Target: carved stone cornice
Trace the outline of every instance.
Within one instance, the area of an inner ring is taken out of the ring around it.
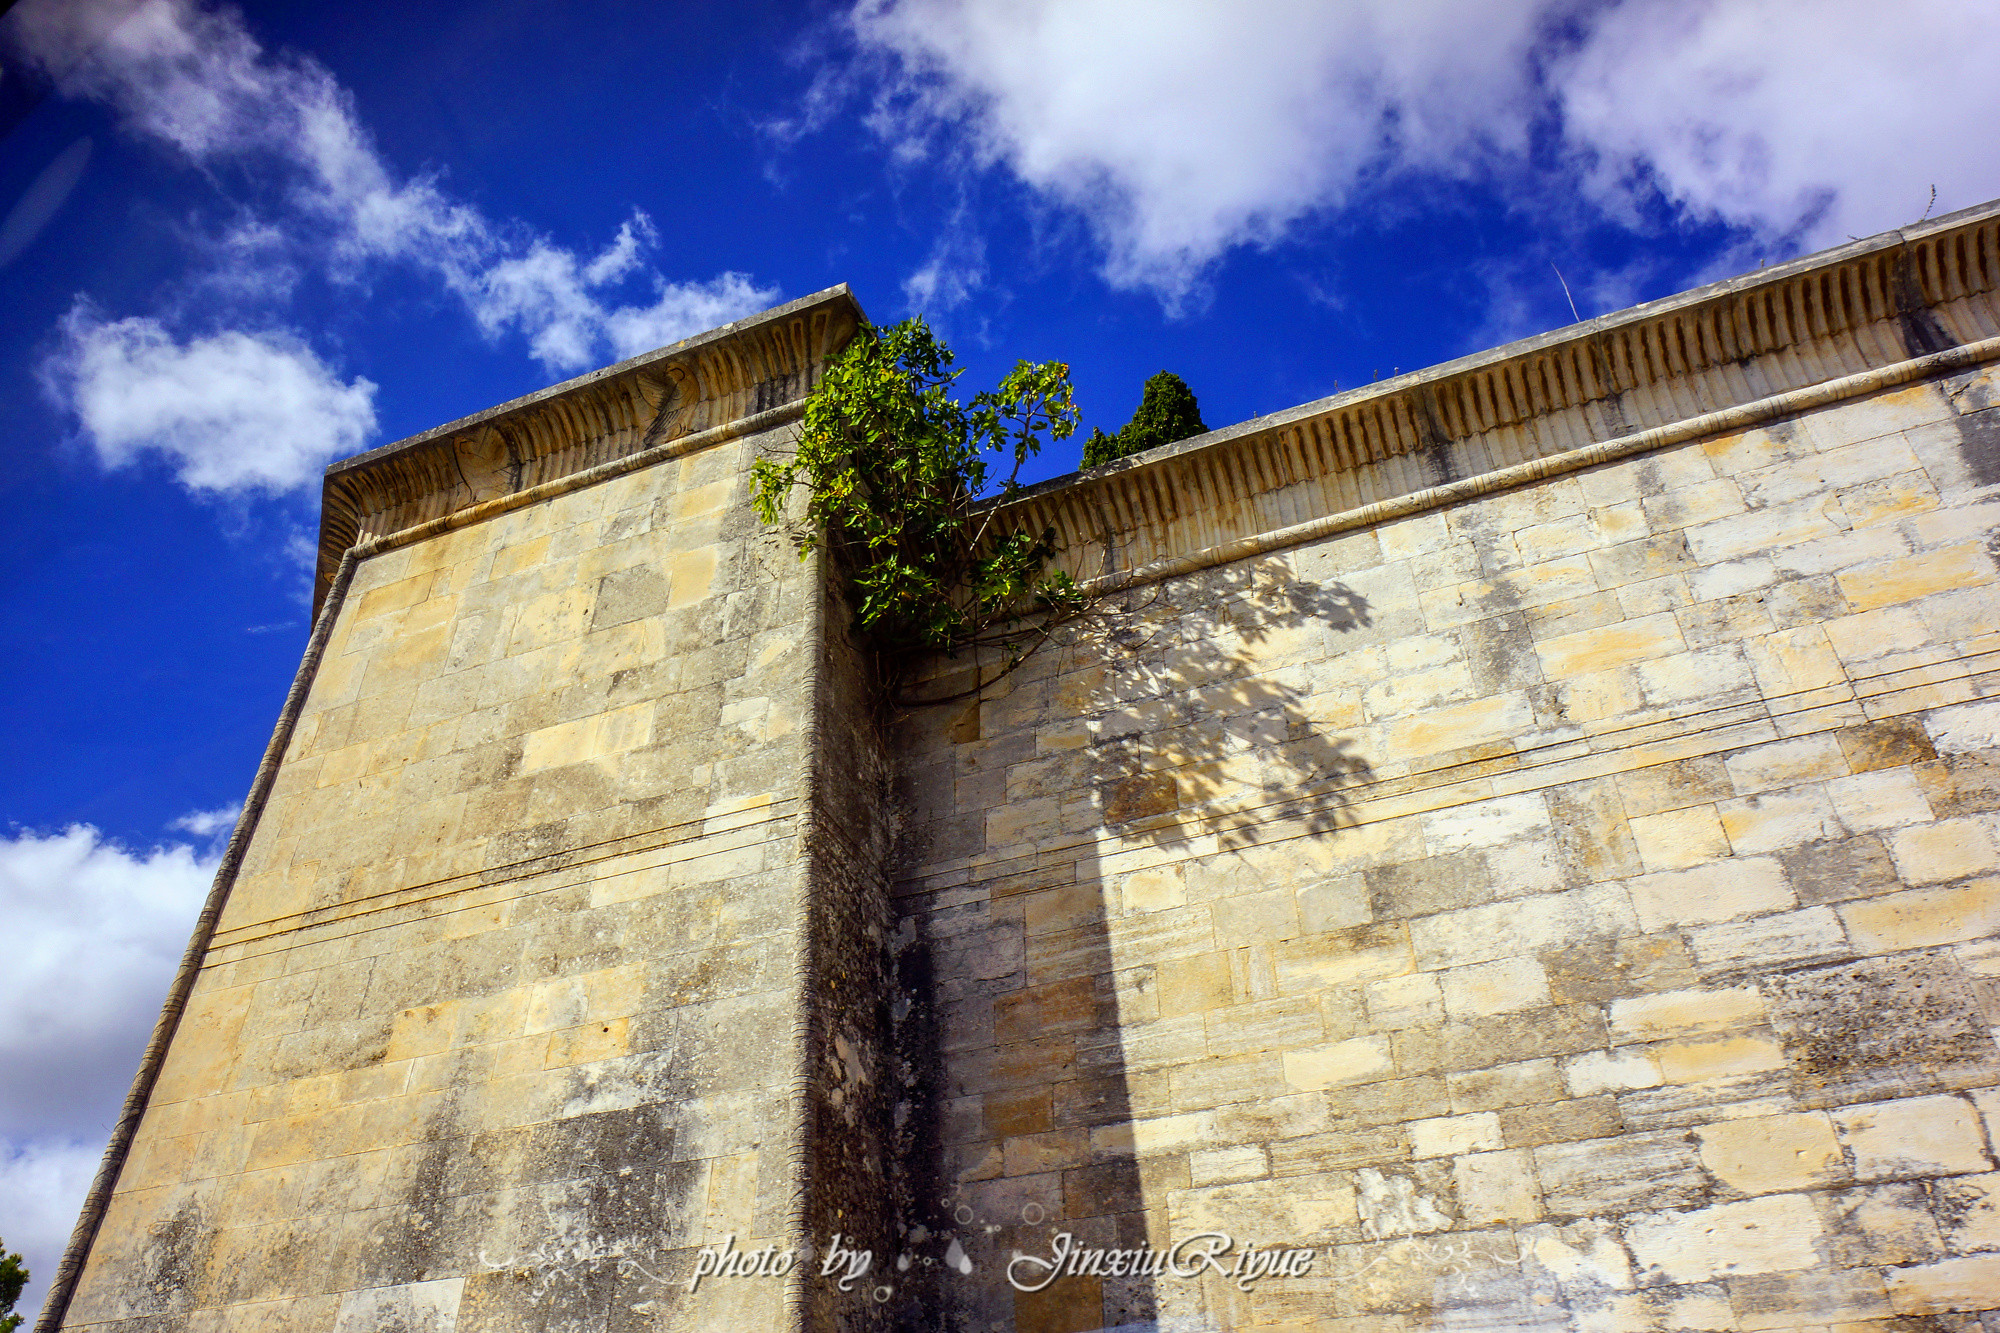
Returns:
[[[859,306],[843,284],[334,464],[325,472],[314,603],[321,602],[342,554],[352,546],[551,482],[806,398],[827,358],[845,344],[864,318]]]
[[[1226,552],[1260,536],[1543,459],[1840,380],[1861,384],[1866,372],[2000,336],[2000,202],[1995,202],[1283,411],[1029,488],[1001,508],[1001,526],[1030,532],[1054,528],[1063,566],[1083,579],[1181,562],[1202,551]]]

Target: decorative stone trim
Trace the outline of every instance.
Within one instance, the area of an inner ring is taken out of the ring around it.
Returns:
[[[1082,578],[1103,577],[1252,541],[1262,535],[1612,440],[1630,437],[2000,336],[2000,201],[1314,402],[1029,488],[1005,507],[1005,526],[1031,532],[1053,527],[1065,569]]]
[[[358,543],[452,516],[459,511],[562,480],[696,435],[710,433],[715,444],[734,436],[723,428],[805,399],[827,357],[846,343],[864,317],[847,286],[843,284],[334,464],[325,475],[314,603],[322,602],[343,552]]]

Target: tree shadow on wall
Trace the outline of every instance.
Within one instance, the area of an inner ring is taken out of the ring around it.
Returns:
[[[1065,649],[1075,664],[1060,694],[1088,729],[1088,743],[1078,752],[1078,778],[1090,788],[1108,829],[1160,845],[1213,834],[1224,851],[1253,844],[1272,836],[1331,833],[1344,824],[1344,789],[1372,780],[1373,768],[1348,738],[1327,731],[1358,711],[1355,699],[1314,676],[1319,660],[1346,650],[1340,638],[1373,625],[1366,597],[1341,583],[1316,584],[1296,578],[1277,560],[1234,564],[1127,595],[1093,627],[1084,626]]]
[[[1168,1247],[1159,1158],[1146,1150],[1134,1124],[1173,1113],[1160,1066],[1127,1071],[1124,1035],[1145,1017],[1129,1011],[1128,974],[1152,945],[1115,923],[1122,909],[1103,858],[1119,849],[1239,850],[1264,840],[1332,834],[1347,823],[1344,790],[1372,778],[1370,765],[1336,729],[1358,717],[1358,686],[1331,688],[1320,660],[1357,645],[1372,625],[1368,600],[1348,586],[1298,580],[1282,557],[1233,564],[1123,595],[1061,630],[1018,671],[927,721],[953,741],[965,782],[1004,766],[1007,810],[1041,801],[1047,820],[1020,818],[1040,831],[996,846],[982,836],[983,812],[946,813],[916,839],[910,867],[965,851],[981,861],[975,883],[937,900],[906,899],[898,990],[910,1000],[898,1042],[929,1112],[906,1125],[908,1220],[964,1241],[971,1265],[963,1281],[941,1267],[905,1328],[1155,1329],[1189,1316],[1200,1286],[1171,1278],[1068,1276],[1035,1293],[1012,1292],[1001,1278],[1010,1255],[1051,1256],[1066,1233],[1079,1248]],[[1007,968],[967,971],[949,938],[955,914],[977,910],[992,931],[1022,931],[1020,960]],[[990,995],[994,1044],[943,1043],[938,1016],[956,996]],[[963,689],[977,664],[955,663]]]

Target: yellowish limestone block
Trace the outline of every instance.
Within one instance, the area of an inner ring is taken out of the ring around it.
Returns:
[[[1626,1234],[1634,1258],[1642,1270],[1657,1274],[1657,1280],[1681,1284],[1699,1283],[1732,1276],[1814,1268],[1821,1262],[1817,1248],[1822,1236],[1818,1215],[1807,1195],[1783,1194],[1681,1213],[1657,1213],[1636,1217],[1628,1223]]]
[[[1763,1036],[1748,1035],[1697,1039],[1657,1044],[1650,1049],[1658,1064],[1665,1082],[1673,1084],[1696,1083],[1738,1075],[1765,1072],[1785,1068],[1784,1051],[1777,1041]]]
[[[1208,906],[1213,921],[1216,943],[1223,948],[1294,938],[1300,934],[1295,893],[1280,887],[1263,892],[1218,899]]]
[[[1161,960],[1157,966],[1156,979],[1161,1015],[1168,1017],[1201,1012],[1230,1004],[1235,998],[1231,954],[1216,952],[1196,956]]]
[[[1008,1139],[1003,1146],[1003,1173],[1010,1176],[1029,1175],[1081,1166],[1090,1160],[1089,1130],[1082,1128],[1070,1128]]]
[[[1408,934],[1397,928],[1362,927],[1354,930],[1307,936],[1273,945],[1272,960],[1279,992],[1293,994],[1396,976],[1415,970]]]
[[[1731,846],[1714,804],[1701,804],[1630,819],[1629,825],[1635,845],[1648,872],[1679,870],[1719,860],[1731,854]]]
[[[1440,992],[1438,973],[1423,972],[1369,983],[1364,989],[1364,996],[1371,1020],[1378,1029],[1393,1029],[1420,1026],[1433,1026],[1442,1021],[1445,1000]]]
[[[1811,454],[1813,450],[1809,437],[1794,429],[1776,431],[1760,427],[1703,442],[1701,449],[1717,468],[1728,473],[1748,472],[1776,465],[1793,458]]]
[[[1269,1173],[1270,1164],[1267,1150],[1262,1145],[1252,1144],[1197,1151],[1188,1154],[1189,1183],[1195,1187],[1266,1177]]]
[[[1844,837],[1850,831],[1837,816],[1826,792],[1817,787],[1803,787],[1718,802],[1716,809],[1733,855],[1752,856],[1813,842]]]
[[[1091,1150],[1098,1157],[1145,1157],[1216,1146],[1215,1112],[1206,1110],[1178,1115],[1146,1117],[1091,1130]]]
[[[1909,1098],[1845,1108],[1833,1113],[1833,1119],[1852,1158],[1854,1176],[1858,1181],[1993,1171],[1986,1149],[1980,1119],[1967,1101],[1951,1095]]]
[[[1463,1224],[1475,1226],[1535,1221],[1541,1214],[1540,1195],[1527,1149],[1473,1153],[1457,1158],[1453,1166]]]
[[[1315,1049],[1284,1052],[1282,1061],[1285,1083],[1295,1091],[1317,1091],[1351,1084],[1368,1082],[1393,1076],[1394,1067],[1389,1040],[1383,1035],[1356,1038]]]
[[[1996,577],[1995,563],[1979,541],[1957,545],[1885,562],[1838,576],[1840,589],[1854,611],[1864,611],[1910,601],[1944,591],[1992,583]]]
[[[1919,649],[1931,642],[1931,632],[1915,609],[1896,606],[1841,617],[1824,622],[1822,627],[1835,651],[1844,663],[1866,662],[1892,652]]]
[[[1780,741],[1748,749],[1726,757],[1724,765],[1737,794],[1745,795],[1848,775],[1847,762],[1836,738],[1829,734]]]
[[[1547,977],[1540,963],[1532,958],[1520,957],[1450,969],[1436,975],[1441,979],[1444,1005],[1454,1019],[1461,1020],[1542,1007],[1551,1003]]]
[[[1563,1081],[1571,1096],[1582,1098],[1604,1093],[1656,1087],[1663,1083],[1663,1076],[1657,1059],[1648,1048],[1627,1047],[1606,1051],[1589,1051],[1565,1060],[1562,1066]]]
[[[1761,858],[1740,858],[1683,871],[1640,876],[1628,882],[1631,901],[1642,929],[1650,932],[1672,927],[1723,921],[1790,909],[1798,905],[1778,861]]]
[[[1586,630],[1547,640],[1535,645],[1547,677],[1560,679],[1684,651],[1686,647],[1674,615],[1663,613],[1596,629]]]
[[[1582,888],[1512,900],[1418,918],[1409,927],[1417,958],[1427,970],[1487,962],[1569,944],[1583,938],[1632,932],[1635,924],[1632,901],[1623,885],[1593,884]]]
[[[1687,541],[1696,558],[1704,564],[1714,564],[1788,548],[1822,538],[1837,537],[1845,530],[1826,513],[1824,504],[1809,500],[1799,503],[1759,509],[1705,523],[1687,530]]]
[[[429,596],[437,578],[435,571],[427,569],[391,583],[375,588],[363,594],[347,619],[353,625],[416,605]]]
[[[1912,770],[1905,766],[1879,769],[1827,782],[1826,791],[1843,826],[1851,832],[1868,832],[1932,821],[1934,814]]]
[[[530,732],[523,740],[521,771],[526,774],[602,758],[642,747],[650,742],[654,708],[651,703],[640,703]]]
[[[1936,1263],[1890,1270],[1884,1276],[1895,1314],[1908,1317],[1963,1311],[1992,1310],[1996,1292],[2000,1292],[2000,1253],[1943,1260]]]
[[[1410,1121],[1406,1127],[1414,1156],[1420,1159],[1494,1150],[1504,1147],[1498,1114],[1492,1112],[1479,1113]]]
[[[551,1033],[547,1042],[545,1064],[547,1068],[558,1068],[591,1063],[624,1055],[629,1051],[627,1018],[589,1022]]]
[[[1331,1237],[1340,1228],[1353,1226],[1357,1219],[1354,1185],[1342,1174],[1293,1176],[1283,1180],[1250,1181],[1207,1188],[1169,1191],[1166,1205],[1175,1236],[1217,1231],[1233,1237],[1287,1237],[1297,1244],[1310,1244]]]
[[[1697,1128],[1703,1165],[1725,1185],[1744,1194],[1757,1195],[1815,1188],[1835,1183],[1845,1175],[1845,1162],[1830,1119],[1821,1112],[1722,1121]]]
[[[1177,865],[1167,865],[1126,875],[1118,882],[1119,900],[1126,911],[1156,911],[1186,905],[1187,893],[1184,869]]]
[[[711,594],[718,569],[719,553],[714,546],[688,551],[676,552],[667,559],[667,568],[670,591],[667,604],[669,610],[690,606]]]
[[[1762,992],[1752,985],[1720,989],[1686,990],[1613,1000],[1609,1013],[1609,1030],[1614,1043],[1640,1042],[1754,1026],[1765,1022],[1766,1006]]]
[[[1839,910],[1854,946],[1866,953],[1880,954],[1992,937],[2000,933],[2000,878],[1987,877],[1959,886],[1912,890],[1842,905]]]
[[[1326,1036],[1317,1000],[1310,996],[1260,1001],[1210,1010],[1204,1017],[1209,1055],[1221,1056],[1253,1054],[1264,1051],[1317,1044]]]
[[[1984,826],[1977,819],[1959,818],[1907,828],[1894,835],[1888,844],[1904,882],[1922,884],[1961,878],[1993,870],[2000,865],[2000,854]]]

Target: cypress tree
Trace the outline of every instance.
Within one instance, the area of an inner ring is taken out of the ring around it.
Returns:
[[[1113,436],[1095,428],[1083,448],[1083,466],[1090,467],[1206,432],[1208,428],[1202,420],[1195,395],[1180,377],[1164,369],[1146,380],[1141,403],[1130,421]]]

